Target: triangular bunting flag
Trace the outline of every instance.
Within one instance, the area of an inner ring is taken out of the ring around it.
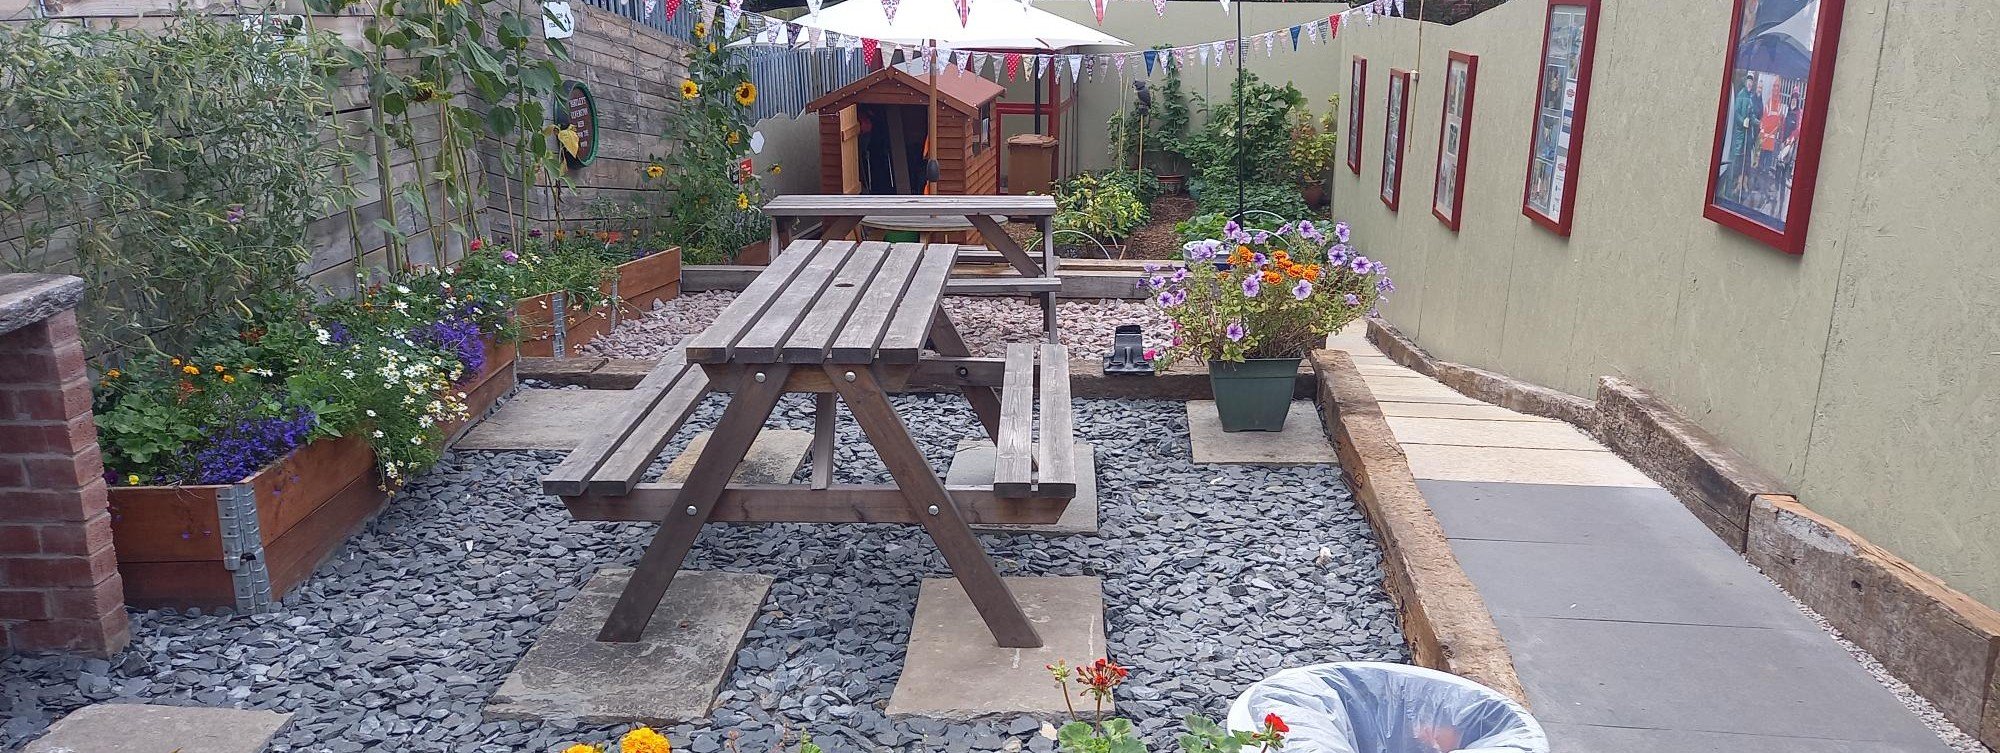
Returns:
[[[1298,49],[1300,37],[1304,27],[1299,25],[1295,25],[1288,28],[1292,48],[1295,52]]]
[[[700,22],[705,25],[712,26],[717,7],[714,3],[703,0],[699,3],[700,13]]]
[[[1328,23],[1330,32],[1329,36],[1337,38],[1343,16],[1338,13],[1329,17]]]
[[[650,20],[653,16],[658,6],[658,0],[646,0],[643,7],[643,20]]]
[[[1069,68],[1072,85],[1077,84],[1081,70],[1083,59],[1081,55],[1072,55],[1064,55]]]
[[[864,38],[861,42],[861,48],[863,59],[866,65],[871,68],[878,67],[878,63],[881,53],[878,40]]]
[[[741,8],[742,0],[730,0],[724,11],[724,39],[733,38],[742,16]]]
[[[1020,53],[1006,53],[1004,60],[1004,68],[1006,75],[1008,81],[1014,81],[1018,76],[1020,72],[1022,61],[1022,57]]]
[[[966,27],[969,23],[969,17],[971,9],[971,5],[970,0],[954,0],[954,4],[961,22],[961,28]]]
[[[1199,47],[1199,52],[1202,65],[1206,68],[1209,64],[1212,52],[1212,48],[1206,44]]]
[[[1104,20],[1106,0],[1091,0],[1091,5],[1094,12],[1097,23],[1101,26]]]
[[[1117,55],[1112,58],[1113,65],[1121,81],[1124,77],[1128,55]]]
[[[1227,14],[1230,12],[1230,0],[1220,0],[1224,13]]]
[[[809,9],[809,16],[816,17],[822,8],[825,0],[807,0],[807,4]]]
[[[1144,65],[1147,77],[1152,77],[1157,57],[1158,51],[1149,49],[1142,53]]]
[[[900,0],[882,0],[882,6],[886,17],[889,22],[893,23],[899,6]]]
[[[1164,17],[1164,14],[1167,0],[1153,0],[1153,4],[1156,10],[1156,12],[1160,17]]]

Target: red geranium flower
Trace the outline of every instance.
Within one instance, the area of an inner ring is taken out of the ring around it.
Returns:
[[[1289,728],[1281,717],[1274,713],[1269,713],[1264,719],[1264,724],[1268,731],[1279,733],[1284,733],[1289,732]]]

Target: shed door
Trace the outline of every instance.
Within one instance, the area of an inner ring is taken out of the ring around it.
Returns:
[[[862,186],[860,176],[860,159],[858,145],[860,130],[857,107],[849,106],[839,110],[840,164],[842,193],[851,195],[862,193]]]

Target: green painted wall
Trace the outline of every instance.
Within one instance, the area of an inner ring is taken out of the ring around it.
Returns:
[[[2000,47],[2000,5],[1980,0],[1848,0],[1808,247],[1802,257],[1784,256],[1701,217],[1731,2],[1604,3],[1572,237],[1563,239],[1530,223],[1520,212],[1545,1],[1516,0],[1455,26],[1422,25],[1401,20],[1351,28],[1338,40],[1338,87],[1345,91],[1348,55],[1370,58],[1362,175],[1335,173],[1336,215],[1352,221],[1364,252],[1387,261],[1401,291],[1382,308],[1386,317],[1436,355],[1587,396],[1599,375],[1619,375],[1655,389],[1695,420],[1790,483],[1807,503],[1988,604],[2000,605],[2000,309],[2000,191]],[[1446,55],[1451,49],[1480,55],[1462,231],[1450,232],[1429,213]],[[1422,71],[1412,100],[1402,211],[1393,214],[1377,199],[1386,79],[1391,66]]]

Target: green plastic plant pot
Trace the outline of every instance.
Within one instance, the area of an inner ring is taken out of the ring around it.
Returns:
[[[1257,431],[1282,431],[1289,411],[1298,369],[1302,358],[1251,358],[1243,362],[1209,361],[1209,373],[1220,424],[1224,432]]]

